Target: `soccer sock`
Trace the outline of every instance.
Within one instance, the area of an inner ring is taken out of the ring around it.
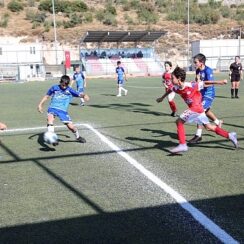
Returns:
[[[168,101],[170,107],[172,111],[172,112],[176,112],[177,111],[175,102],[173,101]]]
[[[122,87],[119,87],[118,90],[118,95],[122,95],[121,94]]]
[[[198,128],[196,132],[196,135],[200,137],[202,136],[202,129],[200,128]]]
[[[235,97],[239,96],[238,95],[238,88],[236,88],[235,91]]]
[[[178,139],[180,144],[186,144],[186,139],[184,125],[181,121],[177,123],[177,129]]]
[[[224,130],[221,128],[217,126],[216,125],[215,133],[223,137],[228,138],[229,138],[229,132],[225,130]]]
[[[231,95],[233,98],[234,94],[234,89],[231,89]]]
[[[80,135],[78,129],[76,129],[76,131],[74,133],[76,139],[80,137]]]
[[[47,131],[50,132],[54,132],[54,125],[52,124],[47,124]]]
[[[216,118],[214,121],[215,124],[218,125],[220,124],[220,121]]]
[[[85,102],[84,98],[80,98],[81,102],[84,103]]]

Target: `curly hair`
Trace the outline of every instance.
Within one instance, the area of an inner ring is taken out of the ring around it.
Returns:
[[[186,74],[185,70],[177,66],[172,73],[172,75],[173,75],[178,79],[179,79],[183,82],[184,82],[186,78]]]

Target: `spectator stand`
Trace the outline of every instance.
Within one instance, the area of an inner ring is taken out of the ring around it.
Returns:
[[[97,77],[114,75],[117,61],[120,60],[128,76],[157,76],[162,74],[163,70],[162,62],[158,58],[154,50],[155,42],[157,40],[167,32],[129,31],[89,31],[82,37],[79,50],[81,63],[84,65],[87,76]],[[116,44],[116,48],[107,48],[111,46]],[[147,43],[147,47],[142,47],[143,43]],[[122,44],[131,48],[122,48]],[[92,46],[96,48],[87,48],[87,46]],[[134,47],[130,43],[134,43]]]

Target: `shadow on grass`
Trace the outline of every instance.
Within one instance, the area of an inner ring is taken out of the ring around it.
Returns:
[[[0,228],[0,243],[74,243],[170,243],[222,243],[218,239],[196,221],[185,211],[176,204],[166,204],[166,205],[142,208],[135,209],[110,213],[100,213],[89,216],[85,216],[56,220],[51,220],[39,223],[22,224],[17,226],[5,227]],[[244,234],[243,230],[244,220],[243,210],[244,194],[233,196],[226,196],[215,198],[192,201],[191,204],[199,209],[209,216],[230,235],[241,243],[244,241]]]

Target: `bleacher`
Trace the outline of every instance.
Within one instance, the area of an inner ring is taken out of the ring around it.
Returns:
[[[98,51],[94,50],[90,51],[84,50],[81,51],[81,59],[86,71],[87,76],[93,76],[114,75],[118,60],[121,61],[126,73],[132,76],[160,76],[164,69],[162,63],[157,60],[154,56],[154,50],[151,48],[138,49],[138,48],[129,48],[125,49],[103,49]]]

